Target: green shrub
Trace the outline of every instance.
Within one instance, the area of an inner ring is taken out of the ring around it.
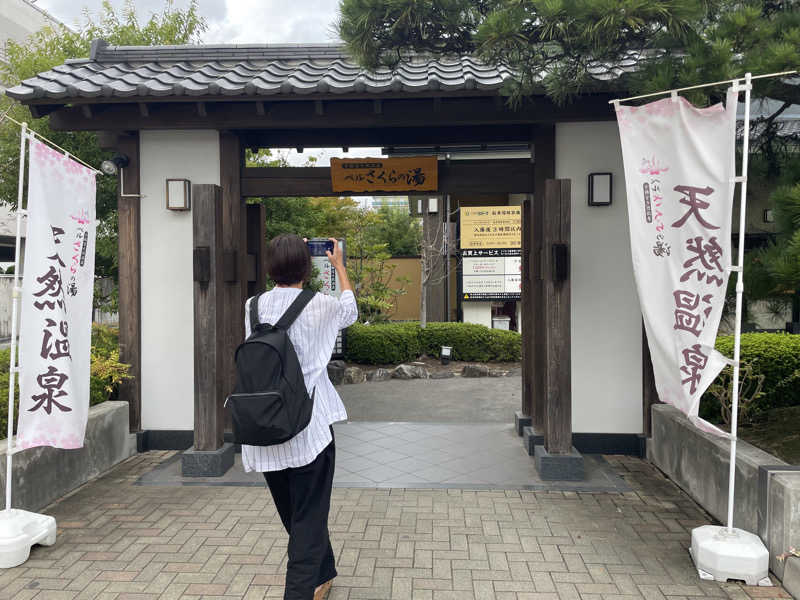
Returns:
[[[485,326],[468,323],[428,323],[425,328],[420,331],[420,338],[423,352],[430,356],[438,356],[442,346],[452,346],[452,356],[453,360],[486,362],[490,360],[490,352],[489,345],[491,337],[491,330]]]
[[[521,360],[521,345],[522,337],[518,332],[490,329],[490,340],[489,347],[491,356],[490,360],[500,362],[513,362]]]
[[[119,385],[123,380],[129,378],[128,371],[129,365],[119,362],[118,335],[118,329],[94,324],[92,330],[90,393],[90,405],[94,405],[117,397]],[[8,413],[8,396],[10,349],[0,349],[0,439],[5,439],[7,429]],[[15,414],[18,414],[18,398],[19,390],[17,376],[15,388],[16,405]]]
[[[521,356],[521,335],[515,332],[494,329],[490,329],[482,325],[467,323],[428,323],[425,329],[420,330],[420,339],[423,352],[430,356],[439,356],[441,346],[449,346],[453,348],[453,360],[486,362],[491,361],[519,361]]]
[[[521,353],[521,336],[516,332],[493,330],[481,325],[465,323],[428,323],[425,329],[421,329],[417,323],[391,323],[365,326],[356,324],[348,328],[346,357],[349,361],[368,364],[396,364],[414,359],[423,354],[438,357],[442,346],[452,346],[454,360],[487,362],[492,361],[519,361]]]
[[[741,336],[740,359],[742,363],[751,365],[753,376],[764,375],[762,395],[751,402],[744,416],[740,413],[740,419],[743,423],[763,418],[767,411],[776,408],[800,405],[800,336],[782,333],[746,333]],[[717,420],[720,414],[719,401],[706,391],[701,401],[700,415],[711,420]],[[715,347],[728,358],[733,358],[734,336],[719,336]],[[721,383],[719,377],[715,383]]]
[[[416,359],[421,353],[419,338],[419,325],[415,323],[384,323],[372,325],[364,325],[357,323],[348,328],[346,336],[345,358],[349,361],[365,364],[396,364]]]

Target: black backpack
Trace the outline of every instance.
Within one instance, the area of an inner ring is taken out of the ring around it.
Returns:
[[[296,435],[306,427],[311,419],[314,393],[309,397],[305,384],[301,367],[294,348],[287,333],[289,328],[315,294],[310,290],[303,290],[275,325],[259,323],[258,310],[259,294],[251,299],[249,310],[251,334],[237,349],[235,355],[237,381],[234,393],[227,398],[225,403],[231,410],[234,439],[236,443],[258,446],[268,446],[284,443]]]

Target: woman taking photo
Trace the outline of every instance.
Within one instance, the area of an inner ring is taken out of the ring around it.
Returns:
[[[309,395],[314,400],[311,418],[305,429],[284,443],[270,446],[242,446],[242,460],[245,471],[258,471],[263,473],[283,524],[289,536],[287,569],[284,600],[320,600],[326,596],[336,575],[335,560],[329,538],[328,519],[335,460],[332,424],[347,419],[346,410],[326,371],[339,331],[355,322],[358,314],[357,305],[344,265],[344,261],[337,241],[332,239],[334,252],[327,252],[328,259],[335,270],[342,292],[339,298],[316,293],[288,329],[288,335],[297,355]],[[279,235],[270,242],[267,252],[267,272],[276,285],[272,290],[257,297],[259,323],[276,323],[298,296],[311,276],[311,258],[306,242],[296,235]],[[246,338],[251,335],[249,299],[245,307]]]

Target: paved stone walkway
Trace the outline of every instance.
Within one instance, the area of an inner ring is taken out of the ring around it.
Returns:
[[[585,455],[586,480],[578,482],[551,482],[541,480],[532,459],[523,450],[522,439],[516,434],[513,424],[497,423],[451,423],[443,424],[421,423],[350,422],[335,424],[336,454],[335,487],[374,488],[442,488],[546,490],[594,492],[625,492],[631,489],[600,455]],[[238,454],[235,466],[220,478],[181,477],[180,455],[175,455],[137,480],[140,485],[244,485],[264,487],[264,479],[260,473],[244,473]]]
[[[690,528],[710,520],[691,500],[643,461],[626,457],[605,457],[633,491],[621,493],[593,493],[511,490],[478,490],[334,489],[330,523],[339,572],[330,599],[484,600],[677,600],[692,597],[731,599],[789,597],[781,588],[758,588],[698,581],[687,552]],[[26,565],[0,573],[0,597],[20,600],[198,598],[281,598],[286,538],[267,492],[262,487],[208,486],[179,487],[134,485],[139,478],[173,454],[152,451],[133,458],[44,511],[58,518],[59,534],[55,547],[36,547]]]

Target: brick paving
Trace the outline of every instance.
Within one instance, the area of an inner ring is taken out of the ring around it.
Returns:
[[[604,493],[510,490],[430,489],[334,489],[330,525],[339,571],[330,599],[485,600],[682,600],[693,596],[737,600],[771,597],[790,598],[781,588],[752,588],[734,583],[700,582],[687,553],[691,528],[712,521],[696,504],[643,460],[609,455],[606,459],[634,491]],[[35,547],[27,564],[0,572],[0,598],[48,600],[97,599],[101,600],[280,598],[286,561],[286,536],[265,488],[228,486],[141,486],[134,483],[172,453],[151,452],[136,456],[43,511],[58,518],[59,536],[55,547]]]

